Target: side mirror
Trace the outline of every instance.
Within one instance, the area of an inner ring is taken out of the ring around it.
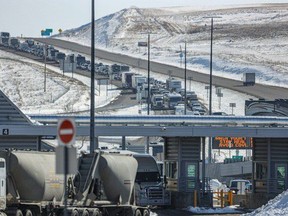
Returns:
[[[166,175],[164,175],[163,177],[164,187],[165,185],[165,188],[168,183]]]

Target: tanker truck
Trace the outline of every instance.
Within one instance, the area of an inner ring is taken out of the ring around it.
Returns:
[[[41,215],[49,216],[56,215],[63,215],[65,208],[68,215],[78,216],[79,215],[87,216],[91,215],[98,216],[103,215],[148,216],[150,213],[148,208],[134,205],[135,201],[134,194],[134,185],[137,169],[137,161],[130,155],[122,155],[97,151],[91,154],[83,154],[78,157],[78,172],[72,175],[68,175],[66,187],[67,195],[67,209],[64,204],[64,175],[56,175],[55,152],[19,151],[14,151],[2,150],[0,154],[0,215],[32,216]]]

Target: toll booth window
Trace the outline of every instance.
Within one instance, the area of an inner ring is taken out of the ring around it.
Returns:
[[[5,163],[4,162],[0,162],[0,168],[4,168],[5,167]]]
[[[188,180],[187,183],[187,189],[189,190],[190,189],[194,189],[195,187],[195,181],[191,180]]]
[[[286,168],[283,164],[283,166],[279,165],[277,167],[277,175],[276,173],[277,177],[276,175],[277,179],[277,189],[284,190],[285,188],[285,180],[286,172]]]
[[[188,164],[187,167],[187,177],[196,177],[196,165],[194,164]]]
[[[261,163],[256,163],[256,170],[255,168],[256,175],[256,179],[267,179],[267,164]]]
[[[138,182],[160,182],[161,180],[161,178],[159,172],[137,172],[136,179],[135,181]]]
[[[165,165],[165,172],[166,176],[170,178],[174,178],[176,179],[178,178],[177,163],[178,162],[166,162]]]

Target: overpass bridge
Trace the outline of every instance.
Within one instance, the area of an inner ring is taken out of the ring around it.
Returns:
[[[244,137],[271,137],[284,138],[288,137],[287,128],[288,130],[288,118],[284,117],[269,117],[257,116],[253,117],[243,116],[190,116],[186,115],[180,116],[163,115],[153,116],[131,115],[122,115],[112,116],[100,115],[95,117],[95,136],[165,136],[169,137],[182,136],[205,137],[225,136]],[[57,123],[59,118],[74,118],[77,126],[77,136],[89,136],[90,131],[89,127],[90,121],[90,116],[75,116],[53,115],[30,115],[30,119],[39,123],[36,125],[14,125],[12,126],[0,124],[0,130],[9,129],[10,134],[17,135],[53,136],[57,135]]]

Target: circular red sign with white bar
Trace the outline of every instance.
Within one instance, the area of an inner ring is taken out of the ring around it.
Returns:
[[[60,144],[67,145],[74,143],[75,139],[75,124],[74,120],[68,119],[62,119],[64,120],[60,120],[58,124],[58,141]]]

